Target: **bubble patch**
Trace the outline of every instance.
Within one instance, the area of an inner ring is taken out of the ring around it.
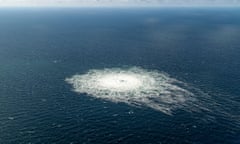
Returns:
[[[124,69],[120,68],[108,68],[100,70],[95,69],[91,70],[84,74],[77,74],[69,78],[66,78],[66,82],[67,82],[73,86],[73,90],[78,93],[85,93],[92,97],[98,98],[117,103],[124,103],[135,106],[142,107],[148,107],[162,112],[166,114],[171,114],[174,109],[181,108],[187,110],[186,108],[189,103],[192,103],[197,100],[194,98],[194,94],[184,88],[186,87],[184,83],[177,80],[168,76],[168,74],[157,71],[151,71],[136,67]]]

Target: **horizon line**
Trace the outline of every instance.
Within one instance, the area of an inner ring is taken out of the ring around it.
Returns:
[[[223,8],[236,7],[236,8],[240,7],[240,4],[236,5],[0,5],[0,8],[182,8],[180,7],[185,8],[205,8],[203,7],[210,8]]]

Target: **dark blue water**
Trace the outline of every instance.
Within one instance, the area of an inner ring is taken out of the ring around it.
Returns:
[[[193,9],[189,8],[129,9],[102,9],[91,8],[81,9],[13,9],[2,9],[0,11],[0,143],[83,143],[87,144],[108,143],[136,143],[140,144],[155,143],[163,144],[178,143],[193,143],[198,144],[221,143],[240,144],[240,139],[240,72],[240,10],[236,8],[197,8]],[[121,103],[117,104],[89,97],[85,94],[74,93],[71,86],[64,81],[66,77],[69,77],[77,73],[84,73],[91,69],[99,69],[115,67],[130,67],[137,66],[147,69],[163,71],[172,77],[182,81],[208,94],[212,99],[206,99],[207,107],[213,112],[205,113],[184,112],[180,109],[175,111],[172,116],[147,108],[137,108]],[[211,108],[211,104],[216,105]]]

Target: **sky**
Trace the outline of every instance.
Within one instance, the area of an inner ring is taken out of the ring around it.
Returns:
[[[0,0],[0,7],[3,6],[240,6],[240,0]]]

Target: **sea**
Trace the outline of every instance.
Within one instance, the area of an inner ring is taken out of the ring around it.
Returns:
[[[0,8],[0,144],[137,144],[240,144],[240,9],[232,7],[187,7],[183,8],[171,7],[136,8],[132,7],[106,8]],[[162,72],[201,91],[198,95],[200,99],[199,105],[204,105],[206,110],[199,112],[176,109],[170,115],[147,107],[134,106],[124,103],[117,103],[93,97],[86,93],[75,93],[72,87],[65,79],[76,74],[83,74],[93,69],[118,68],[125,68],[128,67],[139,67],[146,70]]]

